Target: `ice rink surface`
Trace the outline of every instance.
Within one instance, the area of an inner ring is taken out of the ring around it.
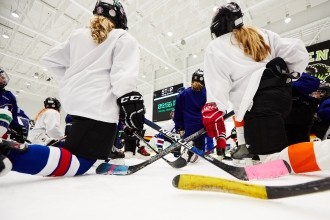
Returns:
[[[86,220],[121,220],[125,219],[140,220],[212,220],[236,219],[249,220],[278,220],[282,219],[299,220],[330,220],[330,191],[322,192],[301,196],[272,200],[264,200],[226,193],[189,191],[178,190],[172,186],[172,178],[178,174],[199,174],[231,179],[236,179],[203,159],[196,164],[191,164],[181,169],[174,169],[161,159],[133,174],[127,176],[95,175],[95,166],[90,169],[86,175],[78,177],[41,177],[11,172],[7,175],[0,178],[0,220],[65,220],[69,219]],[[251,181],[253,183],[263,185],[286,185],[302,183],[330,176],[330,171],[324,171],[297,175],[291,175],[275,179]],[[125,164],[135,164],[142,161],[137,159],[125,160]],[[169,156],[169,160],[175,159]]]

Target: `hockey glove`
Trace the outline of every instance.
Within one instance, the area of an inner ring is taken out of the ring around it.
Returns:
[[[127,126],[130,128],[139,130],[143,130],[145,109],[143,98],[141,94],[138,92],[134,91],[124,95],[117,99],[117,104],[119,105],[120,109],[120,113],[119,117],[122,122]]]
[[[25,143],[26,139],[27,139],[26,130],[23,126],[19,125],[18,126],[14,126],[12,130],[11,128],[10,135],[11,133],[10,138],[11,139],[17,141],[19,143]]]
[[[208,135],[212,138],[216,138],[217,144],[216,148],[226,148],[226,139],[225,134],[226,132],[223,117],[223,112],[219,111],[215,103],[206,103],[202,109],[203,123],[206,131]]]

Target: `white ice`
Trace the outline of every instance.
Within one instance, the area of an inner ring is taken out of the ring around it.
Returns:
[[[65,220],[69,219],[86,220],[120,220],[124,219],[135,220],[175,220],[222,220],[226,219],[259,220],[278,220],[282,219],[301,220],[330,220],[330,191],[322,192],[301,196],[272,200],[264,200],[226,193],[189,191],[179,190],[172,186],[172,179],[178,174],[186,173],[208,175],[231,179],[236,179],[215,166],[204,160],[196,164],[191,164],[181,169],[174,169],[161,159],[131,175],[125,176],[96,175],[94,166],[86,175],[79,177],[56,178],[52,177],[41,177],[11,172],[7,175],[0,178],[0,220]],[[252,183],[264,185],[285,185],[302,183],[330,176],[330,171],[324,171],[297,175],[290,175],[276,179],[252,181]],[[126,160],[126,164],[134,164],[142,161],[135,159]]]

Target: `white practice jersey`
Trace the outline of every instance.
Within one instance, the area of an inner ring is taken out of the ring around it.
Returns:
[[[49,70],[56,78],[59,82],[59,93],[62,106],[66,113],[85,117],[100,121],[111,123],[117,123],[119,118],[119,108],[116,102],[117,98],[125,94],[136,90],[136,85],[139,68],[139,50],[137,41],[126,31],[121,29],[113,29],[109,34],[106,40],[99,45],[93,42],[89,28],[73,30],[68,40],[50,50],[43,58],[44,63]]]
[[[268,30],[258,29],[259,32],[263,37],[271,49],[271,53],[264,61],[256,62],[250,57],[245,55],[242,49],[238,47],[238,44],[231,32],[217,38],[210,42],[206,50],[204,60],[204,74],[207,93],[207,102],[215,102],[220,110],[224,112],[230,108],[230,102],[232,103],[234,111],[236,115],[236,121],[242,121],[246,111],[251,110],[253,103],[253,98],[257,90],[266,65],[269,61],[276,57],[280,57],[284,59],[288,66],[290,72],[296,71],[302,73],[308,65],[309,56],[304,44],[300,39],[286,38],[282,38],[277,34]]]
[[[47,141],[48,140],[40,142],[40,137],[52,139],[58,139],[63,138],[64,134],[60,126],[60,113],[57,111],[53,109],[46,109],[39,117],[35,123],[35,126],[29,132],[28,136],[28,140],[32,143],[42,144],[43,143],[47,143]]]

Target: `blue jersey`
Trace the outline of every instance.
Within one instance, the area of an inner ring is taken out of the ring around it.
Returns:
[[[176,98],[175,111],[174,117],[175,127],[176,130],[185,130],[184,138],[196,132],[204,127],[202,120],[202,115],[201,111],[206,102],[206,90],[204,86],[201,91],[194,91],[190,86],[188,88],[179,93]]]
[[[318,117],[322,119],[324,122],[329,123],[330,123],[330,97],[326,99],[321,102],[317,111],[317,113]]]
[[[6,109],[10,111],[12,114],[13,119],[9,127],[14,130],[19,127],[22,127],[19,125],[18,118],[18,108],[16,98],[13,94],[12,92],[3,89],[1,90],[0,91],[1,95],[0,102],[0,108]]]

